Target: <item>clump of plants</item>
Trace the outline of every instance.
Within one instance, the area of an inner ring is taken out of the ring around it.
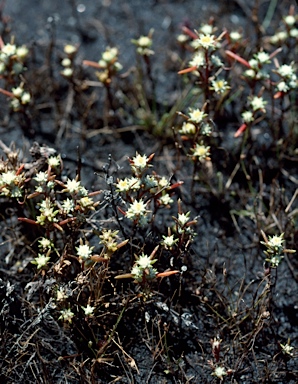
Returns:
[[[184,87],[179,98],[165,109],[159,105],[154,74],[154,30],[131,41],[136,47],[137,65],[123,74],[121,47],[107,47],[99,56],[98,62],[79,58],[80,46],[63,44],[58,72],[67,94],[67,108],[58,98],[54,87],[45,95],[32,80],[29,48],[16,45],[13,37],[8,44],[0,41],[1,92],[7,99],[9,112],[19,120],[23,131],[27,129],[26,120],[34,125],[33,116],[42,117],[42,97],[54,98],[57,106],[56,134],[62,141],[72,130],[70,121],[80,122],[79,138],[86,143],[103,131],[121,142],[121,134],[128,132],[131,123],[146,132],[136,137],[143,143],[149,135],[153,143],[145,152],[137,148],[123,160],[107,154],[101,167],[92,167],[96,182],[89,185],[83,182],[86,171],[79,155],[75,167],[65,166],[67,159],[48,144],[32,143],[29,153],[1,141],[0,179],[1,239],[0,310],[2,377],[6,382],[41,377],[52,382],[64,376],[70,382],[107,382],[143,380],[141,352],[153,363],[146,374],[147,383],[155,375],[174,382],[273,382],[283,380],[293,384],[296,379],[297,334],[280,296],[291,302],[291,290],[286,284],[285,275],[297,282],[297,266],[295,244],[297,236],[297,172],[296,165],[297,120],[295,116],[297,84],[297,68],[294,58],[297,51],[297,20],[292,6],[281,21],[274,35],[269,35],[252,19],[258,39],[251,39],[241,30],[220,30],[213,19],[195,29],[184,26],[177,39],[184,56],[177,68],[177,77]],[[97,132],[91,124],[98,118],[103,123]],[[231,122],[223,126],[221,121],[228,116]]]

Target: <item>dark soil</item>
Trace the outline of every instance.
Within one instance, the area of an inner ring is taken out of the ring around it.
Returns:
[[[251,15],[251,6],[244,1],[138,0],[123,1],[103,0],[70,1],[10,0],[2,3],[2,37],[5,42],[13,34],[18,44],[27,44],[32,52],[26,79],[36,99],[37,108],[30,109],[29,118],[8,114],[6,98],[1,94],[0,119],[0,138],[7,145],[13,142],[21,149],[27,162],[31,162],[29,150],[35,141],[53,148],[62,155],[65,175],[74,177],[79,167],[83,183],[90,190],[107,190],[107,175],[117,179],[126,176],[129,171],[128,157],[134,157],[136,152],[155,155],[153,163],[155,172],[185,183],[174,193],[182,200],[183,209],[198,220],[195,240],[183,257],[173,261],[171,267],[183,272],[153,284],[151,297],[144,301],[136,285],[129,280],[114,280],[115,275],[129,271],[132,251],[128,250],[111,262],[111,272],[102,291],[104,299],[98,309],[97,320],[79,318],[66,327],[59,321],[51,295],[59,276],[37,274],[32,263],[31,245],[38,234],[16,220],[21,213],[1,199],[0,268],[0,377],[2,383],[213,383],[220,381],[211,374],[215,365],[224,366],[228,373],[224,382],[247,384],[258,383],[298,383],[297,355],[298,341],[298,267],[297,254],[287,254],[278,268],[273,270],[269,288],[265,269],[261,230],[271,234],[286,232],[287,248],[297,249],[298,234],[297,219],[297,200],[292,203],[290,211],[286,210],[298,185],[297,156],[277,158],[276,147],[267,140],[266,133],[258,135],[247,158],[253,192],[243,172],[237,172],[229,189],[218,187],[227,183],[239,159],[240,143],[232,137],[240,122],[236,109],[215,118],[215,135],[211,139],[213,169],[203,169],[200,181],[192,185],[193,169],[188,159],[179,158],[171,128],[163,135],[156,136],[138,122],[134,115],[133,105],[123,108],[125,95],[132,96],[134,86],[129,75],[118,79],[119,90],[114,100],[116,113],[104,118],[105,101],[101,94],[88,106],[98,88],[91,89],[79,99],[71,95],[67,81],[60,76],[63,46],[68,43],[80,45],[78,60],[97,60],[107,45],[118,47],[124,71],[129,73],[135,62],[135,48],[130,41],[154,28],[154,45],[153,72],[158,118],[170,110],[181,94],[182,82],[177,74],[185,53],[177,46],[176,38],[184,24],[192,30],[213,16],[220,32],[222,28],[243,29],[247,35],[254,31]],[[152,251],[175,211],[159,214],[154,225],[134,240],[137,245]],[[276,7],[270,26],[273,30],[294,1],[282,0]],[[101,224],[109,220],[112,211],[109,205],[101,210],[98,220]],[[219,361],[213,354],[211,340],[222,339]],[[294,348],[292,358],[282,353],[280,345],[289,341]],[[159,269],[168,269],[171,252],[159,260]],[[260,18],[265,17],[270,1],[260,1]],[[92,71],[82,67],[78,77],[92,79]],[[74,282],[67,287],[75,292],[76,286]],[[70,305],[76,306],[74,295],[70,299]],[[93,352],[103,348],[104,353],[97,355]]]

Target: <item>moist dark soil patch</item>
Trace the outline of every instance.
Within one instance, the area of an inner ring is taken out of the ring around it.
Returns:
[[[213,133],[209,139],[213,161],[204,163],[195,173],[193,164],[180,147],[183,143],[171,126],[182,123],[170,114],[185,86],[177,72],[188,65],[188,53],[175,41],[183,26],[193,30],[213,18],[219,33],[222,29],[241,30],[257,44],[255,9],[260,21],[271,20],[266,32],[272,35],[295,2],[256,1],[258,8],[239,0],[227,2],[209,1],[90,1],[32,1],[11,0],[1,2],[1,35],[6,44],[13,35],[18,45],[26,44],[30,50],[25,79],[34,97],[34,104],[24,114],[9,112],[7,97],[1,94],[1,141],[8,147],[12,141],[20,149],[28,179],[35,169],[46,171],[47,166],[40,149],[61,154],[64,163],[63,180],[80,175],[83,184],[90,191],[102,190],[99,211],[81,226],[68,222],[57,237],[57,245],[63,247],[63,254],[52,256],[50,269],[41,272],[31,262],[38,254],[37,240],[44,236],[44,228],[17,219],[33,212],[11,199],[0,196],[0,338],[0,378],[3,383],[215,383],[297,383],[298,314],[297,310],[298,278],[297,254],[287,253],[278,268],[269,268],[264,256],[261,229],[270,236],[284,234],[287,248],[297,250],[297,179],[297,120],[292,135],[288,124],[284,121],[274,138],[264,122],[252,130],[244,158],[240,159],[241,143],[232,136],[240,125],[240,100],[233,100],[223,110],[214,114]],[[127,208],[114,186],[118,179],[127,177],[132,170],[126,158],[133,158],[137,153],[144,155],[155,153],[152,164],[157,175],[165,175],[172,184],[183,181],[170,196],[176,201],[181,198],[183,213],[190,212],[190,218],[198,221],[193,227],[195,235],[190,245],[184,243],[179,250],[165,249],[157,252],[158,271],[175,270],[179,273],[152,281],[150,291],[128,279],[114,279],[131,271],[135,254],[150,254],[162,240],[177,214],[177,205],[157,213],[153,222],[142,228],[135,228],[124,220],[121,210]],[[101,260],[92,271],[82,265],[74,254],[81,233],[94,247],[98,247],[98,234],[104,228],[118,229],[122,241],[129,237],[129,242],[112,256],[109,265]],[[153,28],[153,33],[152,79],[145,82],[149,106],[154,112],[151,117],[140,115],[142,108],[135,103],[137,85],[130,74],[136,72],[136,52],[130,41],[148,33]],[[81,65],[83,60],[97,61],[107,46],[118,46],[124,70],[112,85],[114,99],[108,103],[102,85],[80,88],[86,78],[95,83],[91,70]],[[60,73],[65,44],[79,45],[77,83],[71,85]],[[76,313],[71,322],[61,322],[61,304],[56,296],[60,287],[68,297],[64,305]],[[91,297],[96,307],[95,316],[87,316],[84,311]],[[168,124],[162,133],[153,130],[163,118]],[[214,375],[219,367],[225,371],[222,380]],[[283,349],[287,342],[293,349],[288,353]]]

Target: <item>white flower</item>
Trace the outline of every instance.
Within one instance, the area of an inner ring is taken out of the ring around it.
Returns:
[[[142,36],[136,41],[137,43],[137,45],[143,48],[149,48],[152,44],[152,39],[150,37],[146,36]]]
[[[258,60],[255,58],[249,60],[249,64],[252,68],[257,69],[258,69]]]
[[[49,207],[42,210],[41,211],[42,214],[36,218],[37,222],[42,225],[44,225],[46,218],[49,222],[53,222],[57,221],[55,217],[55,216],[57,213],[57,211],[52,210],[54,209],[53,207]]]
[[[55,217],[59,211],[58,210],[54,211],[54,206],[52,206],[52,204],[49,198],[47,198],[39,204],[40,206],[40,211],[41,215],[39,216],[37,216],[36,220],[40,225],[44,225],[46,220],[50,222],[54,222],[58,220]]]
[[[212,132],[212,128],[210,124],[206,123],[203,123],[200,128],[201,128],[201,131],[202,135],[210,136],[211,132]]]
[[[241,116],[242,116],[243,121],[246,123],[248,123],[254,121],[254,119],[253,112],[249,111],[244,111]]]
[[[75,180],[77,179],[72,179],[71,181],[69,178],[66,184],[66,187],[69,193],[76,193],[81,189],[81,185],[80,181]]]
[[[273,256],[269,259],[265,259],[270,262],[271,266],[274,268],[279,267],[277,266],[281,263],[282,259],[282,256],[278,255],[274,255],[276,256]]]
[[[255,56],[258,62],[262,64],[269,63],[270,63],[270,58],[269,54],[263,51],[259,52],[258,52]]]
[[[95,307],[93,307],[88,304],[86,307],[82,307],[83,310],[86,316],[94,315],[93,314],[93,313],[95,309]]]
[[[179,43],[183,44],[186,43],[189,39],[190,38],[186,35],[182,33],[183,34],[179,34],[177,37],[178,44]]]
[[[190,212],[185,213],[187,214],[182,213],[184,214],[178,214],[178,221],[180,225],[181,226],[183,227],[189,220]]]
[[[77,51],[77,47],[73,45],[69,44],[67,44],[66,46],[65,44],[64,51],[67,55],[71,55],[75,53]]]
[[[37,269],[41,269],[41,268],[45,267],[50,259],[50,257],[48,256],[44,256],[46,255],[39,254],[37,258],[34,259],[34,261],[32,261],[32,263],[37,265]]]
[[[116,182],[116,187],[119,192],[125,192],[130,190],[131,186],[129,182],[129,179],[128,178],[124,178],[126,179],[118,180],[117,184]]]
[[[230,89],[229,85],[228,85],[227,81],[226,81],[222,79],[216,79],[218,80],[213,80],[211,83],[211,89],[213,89],[216,93],[221,94],[225,92],[226,90]]]
[[[157,274],[157,270],[151,266],[158,260],[154,259],[152,261],[148,255],[142,254],[137,260],[131,271],[132,276],[133,275],[134,279],[138,281],[142,281],[143,278],[150,279],[148,280],[153,279],[155,278]]]
[[[20,105],[20,104],[19,100],[15,98],[16,99],[12,99],[11,102],[11,106],[14,111],[19,111]]]
[[[58,167],[60,164],[60,157],[58,156],[52,156],[48,158],[48,164],[52,167]]]
[[[140,169],[144,169],[147,165],[147,163],[148,159],[146,155],[140,156],[142,155],[138,154],[132,159],[134,166]]]
[[[264,110],[267,103],[262,97],[255,96],[251,99],[250,104],[253,109],[253,111],[262,110]]]
[[[278,74],[283,77],[287,77],[285,78],[291,77],[294,73],[293,67],[291,65],[283,64],[285,65],[281,65],[277,70]]]
[[[284,21],[288,26],[292,26],[294,25],[296,21],[295,16],[291,15],[287,15],[284,19]]]
[[[223,380],[224,376],[228,374],[227,373],[224,367],[222,367],[218,366],[218,368],[217,366],[212,374],[213,375],[220,379],[221,380]]]
[[[165,247],[166,249],[170,249],[177,243],[179,239],[175,239],[173,234],[169,236],[163,236],[163,240],[162,243]]]
[[[196,127],[193,123],[189,122],[184,122],[180,130],[179,131],[180,134],[189,135],[194,135],[196,132]]]
[[[207,118],[207,114],[203,111],[199,109],[191,109],[189,113],[189,120],[190,120],[195,123],[200,123],[206,116]]]
[[[283,246],[284,240],[283,238],[284,234],[282,234],[279,236],[275,235],[269,238],[267,245],[268,247],[277,248],[282,248]]]
[[[15,171],[8,171],[0,175],[0,185],[10,185],[14,184],[17,179],[17,175],[16,175]]]
[[[232,41],[236,42],[240,40],[242,38],[242,34],[237,31],[233,31],[231,32],[230,33],[230,37]]]
[[[192,44],[195,49],[202,48],[206,49],[213,48],[213,49],[217,48],[218,44],[214,35],[208,34],[201,34],[198,38],[194,40]]]
[[[100,59],[98,63],[100,67],[100,68],[105,69],[109,66],[108,65],[106,61],[101,59],[101,61]],[[109,72],[106,71],[102,72],[101,82],[102,80],[102,79],[106,78],[107,75],[108,77],[108,73]]]
[[[282,352],[287,355],[292,356],[293,356],[293,352],[291,351],[295,348],[289,345],[289,341],[288,343],[283,345],[284,344],[280,344],[281,348],[282,348]]]
[[[75,205],[72,199],[67,198],[67,199],[64,200],[62,204],[62,208],[65,213],[69,213],[73,211],[75,207]]]
[[[69,58],[65,58],[61,61],[61,65],[64,67],[70,67],[72,63],[72,62]]]
[[[48,198],[44,199],[46,200],[41,201],[40,205],[39,203],[40,209],[40,211],[44,211],[50,208],[51,208],[51,204],[52,204],[50,199]]]
[[[143,270],[139,268],[140,267],[136,265],[131,269],[131,273],[136,280],[140,280],[142,279],[143,271]]]
[[[197,157],[200,161],[207,158],[210,154],[210,146],[206,146],[201,143],[201,144],[196,143],[195,147],[191,149],[192,153],[192,156]]]
[[[298,84],[297,83],[297,78],[295,74],[293,74],[290,79],[289,78],[288,84],[291,89],[295,89],[296,88]]]
[[[211,57],[211,61],[213,65],[217,67],[221,67],[224,66],[224,63],[221,61],[219,56],[214,54]]]
[[[276,87],[278,91],[286,93],[288,90],[289,92],[289,88],[287,84],[285,83],[287,82],[282,81],[278,83]]]
[[[298,29],[296,28],[292,28],[289,33],[291,37],[296,38],[298,37]]]
[[[72,321],[73,316],[74,318],[74,313],[70,310],[72,309],[65,309],[61,311],[60,310],[60,314],[61,314],[59,318],[57,319],[59,320],[63,320],[63,321],[71,323]]]
[[[46,172],[39,171],[33,179],[39,183],[40,184],[46,183],[48,179],[48,173]]]
[[[173,199],[167,194],[164,195],[159,198],[160,203],[164,205],[168,205],[172,203],[173,203]]]
[[[2,48],[2,53],[3,53],[8,56],[12,56],[12,55],[16,54],[16,45],[10,44],[9,43],[5,45]]]
[[[278,32],[270,38],[271,43],[274,44],[280,43],[284,41],[288,36],[286,31],[280,31]]]
[[[141,184],[140,179],[139,179],[136,177],[130,177],[132,178],[128,178],[128,181],[130,185],[130,189],[131,189],[135,191],[139,190],[141,186]]]
[[[140,256],[136,262],[136,263],[140,268],[145,269],[151,267],[151,265],[157,260],[151,260],[150,257],[144,254]]]
[[[244,74],[244,75],[248,77],[253,78],[256,76],[256,73],[254,69],[249,69],[245,71]]]
[[[200,31],[201,32],[206,35],[211,35],[213,30],[213,26],[209,24],[203,24],[202,26],[201,24]]]
[[[113,48],[109,48],[109,46],[104,53],[102,55],[102,60],[106,62],[106,63],[110,63],[112,61],[117,58],[118,53],[118,49],[114,47]]]
[[[15,87],[17,88],[12,88],[12,92],[15,97],[21,97],[21,96],[23,93],[23,88],[21,87]]]
[[[21,103],[24,105],[29,103],[31,99],[31,96],[29,92],[23,92],[22,96],[21,97]]]
[[[90,247],[89,245],[85,244],[80,244],[77,248],[76,246],[77,254],[81,259],[85,260],[89,258],[92,254],[94,247]]]
[[[147,211],[146,209],[146,205],[141,198],[140,200],[136,200],[132,203],[126,213],[127,218],[132,219],[133,219],[140,216],[146,215]]]
[[[196,67],[198,68],[204,65],[205,63],[205,57],[202,51],[198,51],[193,57],[191,61],[189,61],[190,68],[191,67]]]
[[[16,54],[17,56],[20,60],[24,60],[27,56],[29,52],[28,48],[25,46],[21,46],[16,49]]]
[[[103,229],[102,233],[103,234],[99,235],[100,241],[100,243],[105,244],[116,238],[119,232],[118,230],[112,231],[111,229],[107,230],[108,229]]]
[[[67,77],[71,77],[73,74],[73,69],[69,67],[66,68],[65,67],[61,73],[63,76]]]
[[[162,177],[158,180],[158,184],[160,188],[165,188],[169,186],[170,184],[166,177]]]
[[[60,286],[56,293],[57,297],[56,298],[57,301],[62,301],[68,298],[68,295],[65,289],[61,286]]]
[[[45,249],[53,247],[52,246],[52,242],[47,238],[43,237],[38,241],[39,243],[38,247],[39,246],[41,248]]]
[[[94,209],[94,201],[89,196],[85,196],[81,198],[78,202],[81,207],[84,208]]]

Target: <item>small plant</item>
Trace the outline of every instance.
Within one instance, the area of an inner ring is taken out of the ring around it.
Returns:
[[[129,160],[133,177],[122,179],[118,179],[115,185],[116,191],[120,193],[122,198],[122,201],[126,203],[127,209],[123,209],[119,207],[119,209],[125,216],[125,217],[133,222],[134,226],[138,225],[142,227],[146,226],[149,222],[153,223],[154,217],[161,208],[169,208],[174,201],[171,197],[173,190],[183,184],[179,182],[172,184],[164,177],[160,176],[154,172],[148,173],[149,169],[152,167],[151,162],[155,154],[151,154],[149,157],[136,153],[135,157]]]
[[[67,78],[73,78],[74,74],[75,63],[74,63],[76,55],[78,51],[78,47],[75,46],[70,44],[68,44],[64,46],[64,52],[66,56],[62,59],[61,64],[64,68],[61,72],[62,75]]]
[[[266,249],[264,252],[266,256],[267,256],[266,261],[272,269],[278,267],[283,258],[285,253],[295,253],[296,251],[292,249],[286,249],[284,246],[284,233],[278,236],[276,235],[272,236],[268,238],[267,237],[263,231],[261,231],[264,241],[261,241],[261,244],[265,245]]]
[[[25,46],[18,46],[14,43],[14,37],[11,42],[5,44],[1,38],[0,41],[0,50],[1,48],[0,57],[0,72],[1,76],[5,79],[6,85],[14,85],[15,79],[18,79],[19,75],[21,75],[26,69],[25,65],[25,61],[28,56],[29,52],[28,48]]]
[[[55,39],[55,25],[52,19],[49,43],[35,39],[35,44],[18,46],[13,38],[0,39],[0,74],[2,105],[0,179],[0,284],[1,378],[6,382],[36,381],[57,382],[130,382],[220,383],[225,382],[297,382],[295,317],[292,310],[296,303],[297,260],[294,256],[297,239],[297,138],[295,93],[297,89],[297,18],[292,5],[282,18],[285,2],[269,1],[267,11],[260,2],[230,4],[235,20],[245,18],[245,28],[214,18],[193,28],[190,14],[174,46],[173,32],[176,18],[170,18],[172,27],[152,29],[130,41],[136,51],[135,62],[124,68],[126,47],[119,35],[104,36],[109,44],[94,61],[79,59],[87,56],[84,41],[88,39],[88,49],[94,46],[98,22],[90,18],[87,28],[74,16],[73,43]],[[18,139],[20,126],[25,134],[59,147],[61,151],[35,142],[27,149],[27,137],[21,151],[20,142],[6,146],[7,135]],[[172,43],[159,47],[157,43],[166,29]],[[74,14],[85,12],[85,6],[71,1]],[[170,95],[161,90],[164,81],[170,81]],[[115,3],[107,1],[101,7],[112,11]],[[6,24],[0,9],[1,26]],[[77,146],[78,160],[73,156]]]
[[[10,102],[11,109],[15,112],[20,112],[25,113],[26,107],[31,102],[31,93],[24,89],[25,85],[24,81],[20,81],[24,72],[26,71],[25,62],[29,54],[29,49],[25,46],[18,46],[14,43],[14,39],[12,39],[11,43],[4,44],[4,43],[0,36],[0,75],[4,82],[4,88],[0,88],[0,92],[11,99]]]

